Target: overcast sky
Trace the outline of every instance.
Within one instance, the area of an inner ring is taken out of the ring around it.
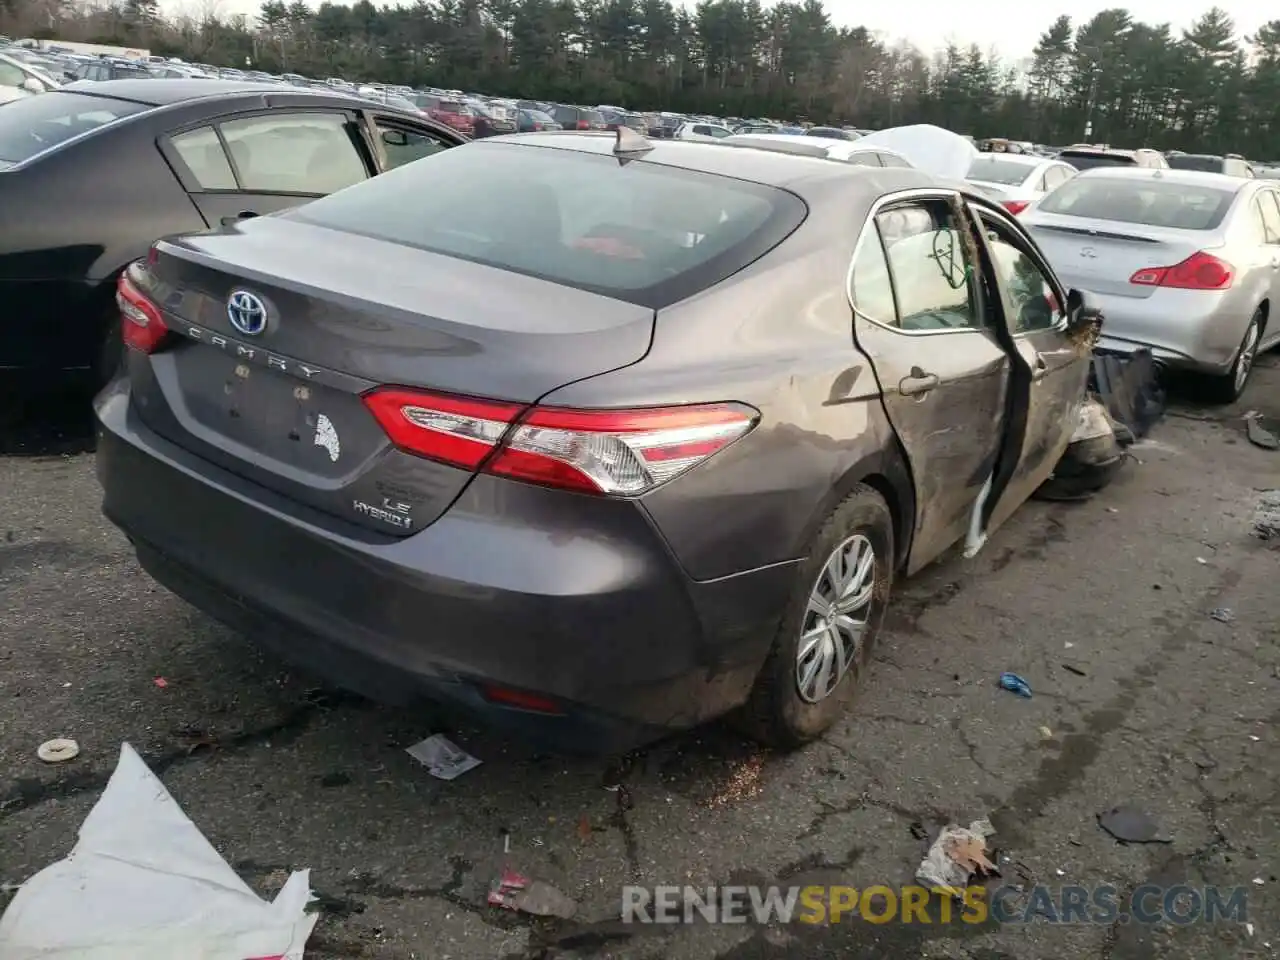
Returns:
[[[868,3],[863,0],[824,0],[827,8],[838,25],[863,25],[882,34],[889,41],[905,39],[929,53],[951,40],[963,46],[977,42],[984,50],[995,46],[1005,58],[1014,60],[1029,56],[1038,38],[1059,13],[1070,13],[1077,26],[1107,7],[1126,6],[1137,20],[1149,23],[1169,22],[1177,30],[1187,27],[1212,5],[1212,0],[1114,0],[1080,0],[1068,6],[1041,5],[1025,0],[904,0]],[[206,9],[212,2],[223,16],[240,12],[254,16],[261,7],[261,0],[161,0],[161,7],[170,13]],[[1267,3],[1238,0],[1220,0],[1219,4],[1234,18],[1239,36],[1251,33],[1267,18]],[[319,0],[309,0],[313,7]]]

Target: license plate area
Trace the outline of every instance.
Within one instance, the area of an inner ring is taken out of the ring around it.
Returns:
[[[238,456],[266,461],[318,477],[334,479],[345,476],[380,449],[382,433],[358,397],[318,383],[307,382],[266,366],[252,364],[204,344],[192,343],[174,352],[173,360],[180,395],[193,432],[205,434],[205,439]]]

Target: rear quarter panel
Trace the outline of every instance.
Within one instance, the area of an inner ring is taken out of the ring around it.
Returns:
[[[844,279],[866,209],[833,201],[824,211],[812,204],[809,219],[785,242],[756,263],[713,288],[659,313],[653,347],[640,364],[553,391],[547,403],[588,406],[635,406],[724,401],[748,402],[762,413],[757,428],[717,456],[640,499],[691,578],[709,580],[804,556],[816,528],[853,486],[874,474],[898,516],[899,532],[912,529],[913,496],[907,469],[883,410],[871,363],[856,349]]]

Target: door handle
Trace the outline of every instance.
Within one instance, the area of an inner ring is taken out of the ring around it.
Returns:
[[[220,219],[223,226],[229,226],[242,220],[253,218],[258,215],[252,211],[243,211],[233,216],[225,216]]]
[[[922,396],[937,387],[941,381],[937,375],[920,371],[919,368],[914,368],[910,375],[902,379],[899,384],[899,393],[905,396]]]
[[[1280,269],[1280,257],[1273,257],[1271,260],[1271,267],[1273,270]]]
[[[1035,382],[1042,380],[1048,372],[1048,368],[1045,360],[1040,354],[1036,354],[1032,367],[1032,380]]]

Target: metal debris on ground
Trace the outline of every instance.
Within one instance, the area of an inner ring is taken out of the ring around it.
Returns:
[[[1083,677],[1087,675],[1086,671],[1072,664],[1063,662],[1061,665],[1063,669],[1077,676]]]
[[[291,874],[272,903],[262,900],[243,882],[186,815],[130,745],[123,744],[117,766],[100,798],[82,823],[76,844],[69,856],[39,872],[22,886],[0,921],[0,955],[11,960],[32,960],[37,957],[124,958],[131,960],[170,960],[177,957],[301,957],[318,917],[305,911],[312,896],[307,870]]]
[[[995,829],[986,818],[971,823],[967,829],[954,824],[944,826],[917,870],[916,879],[929,888],[941,890],[958,898],[974,875],[983,876],[998,875],[998,868],[987,858],[987,838],[995,834]]]
[[[1252,529],[1253,536],[1263,540],[1280,539],[1280,489],[1262,491],[1255,508]]]
[[[1209,616],[1216,621],[1224,623],[1229,623],[1235,621],[1235,616],[1232,610],[1228,608],[1216,608],[1210,612]]]
[[[406,752],[427,767],[429,773],[434,777],[448,781],[456,778],[480,765],[481,761],[465,752],[442,734],[434,734],[406,748]]]
[[[1013,693],[1022,698],[1029,698],[1033,696],[1031,688],[1027,681],[1015,673],[1005,672],[1000,675],[999,682],[1000,688]]]
[[[79,755],[80,749],[76,741],[65,738],[54,738],[39,745],[37,749],[37,755],[39,759],[47,763],[59,763],[71,760]]]
[[[1168,843],[1172,840],[1161,835],[1159,827],[1155,820],[1145,812],[1131,805],[1120,805],[1097,815],[1099,826],[1116,840],[1125,843]]]
[[[552,916],[570,920],[576,911],[577,903],[550,884],[528,878],[509,869],[504,871],[500,880],[489,893],[487,901],[490,905],[539,916]]]
[[[1280,441],[1275,434],[1262,425],[1262,415],[1254,410],[1245,415],[1246,434],[1249,441],[1258,447],[1268,450],[1280,450]]]

